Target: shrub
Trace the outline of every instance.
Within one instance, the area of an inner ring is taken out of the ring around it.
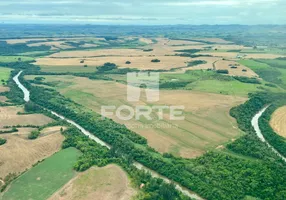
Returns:
[[[227,70],[216,70],[217,73],[224,74],[229,74],[229,71]]]
[[[125,65],[126,64],[131,64],[131,62],[130,61],[126,61]]]
[[[160,60],[158,59],[155,59],[151,60],[151,62],[160,62]]]
[[[235,79],[241,82],[246,83],[257,84],[261,84],[261,83],[258,79],[254,78],[251,78],[239,76],[234,76]]]
[[[0,146],[6,143],[8,141],[6,139],[2,138],[0,138]]]
[[[97,71],[101,73],[101,72],[110,71],[114,69],[118,69],[117,68],[116,64],[108,62],[109,63],[106,63],[102,66],[97,67]]]
[[[144,52],[148,52],[153,51],[153,49],[143,49]]]

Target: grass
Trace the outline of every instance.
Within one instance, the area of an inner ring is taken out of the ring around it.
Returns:
[[[73,148],[69,148],[59,152],[48,158],[41,163],[29,170],[14,181],[12,183],[11,187],[4,194],[2,198],[4,200],[16,200],[39,199],[45,199],[49,198],[52,194],[58,190],[65,184],[74,177],[76,173],[73,170],[73,166],[80,154],[80,152]]]
[[[260,77],[266,81],[276,84],[280,86],[285,89],[286,89],[286,60],[272,59],[263,59],[259,60],[244,60],[238,61],[242,64],[250,68],[257,73]]]
[[[196,91],[200,91],[213,93],[230,95],[239,96],[247,96],[249,92],[250,93],[259,90],[256,88],[260,85],[252,84],[242,83],[238,81],[228,81],[228,82],[216,80],[202,80],[190,84],[186,87],[189,89],[195,90]]]
[[[239,63],[246,66],[255,71],[256,70],[262,69],[266,69],[270,67],[269,65],[264,63],[258,62],[254,60],[240,60]]]
[[[21,61],[25,62],[26,61],[33,61],[34,59],[33,57],[21,56],[0,56],[0,62],[4,63],[15,62],[20,61],[18,60],[20,57]]]
[[[8,68],[6,68],[0,67],[0,81],[3,80],[6,82],[9,78],[10,77],[10,73],[12,69]]]
[[[286,53],[285,49],[273,48],[267,48],[265,49],[247,49],[241,50],[241,53],[251,53],[249,54],[253,53],[258,54],[256,53],[267,54],[278,54],[285,55]]]

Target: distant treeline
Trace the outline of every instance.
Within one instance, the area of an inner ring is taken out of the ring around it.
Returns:
[[[30,47],[26,45],[28,44],[6,44],[8,43],[4,41],[0,41],[0,55],[15,55],[21,53],[23,53],[31,51],[48,51],[52,48],[49,46],[42,45],[40,46],[36,46]]]

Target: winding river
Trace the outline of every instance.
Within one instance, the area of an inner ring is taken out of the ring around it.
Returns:
[[[185,195],[193,199],[199,200],[203,200],[203,199],[193,192],[183,187],[179,184],[174,182],[163,176],[152,170],[137,162],[132,163],[137,169],[146,171],[146,172],[150,173],[152,177],[159,178],[163,179],[166,183],[174,183],[176,189],[180,191]],[[49,110],[52,114],[62,119],[78,128],[82,133],[86,135],[91,139],[95,141],[101,145],[106,147],[110,150],[111,146],[98,138],[94,135],[75,122],[64,117],[64,116],[58,114],[58,113]],[[19,88],[23,91],[24,95],[24,99],[25,103],[30,101],[30,93],[27,88],[24,87],[19,80],[19,77],[23,71],[20,71],[13,79]]]
[[[262,133],[259,127],[259,119],[268,108],[270,106],[268,106],[264,108],[257,113],[253,118],[251,122],[252,125],[258,137],[262,142],[266,143],[268,147],[272,149],[272,151],[276,154],[285,162],[286,162],[286,158],[279,153],[276,149],[267,142]]]

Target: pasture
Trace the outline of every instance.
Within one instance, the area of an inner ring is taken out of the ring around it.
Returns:
[[[0,63],[8,63],[13,62],[24,61],[22,62],[29,61],[33,61],[34,59],[33,57],[23,56],[0,56]]]
[[[12,69],[0,67],[0,80],[4,80],[5,82],[9,79],[10,75],[10,73]]]
[[[43,199],[47,199],[69,181],[76,175],[75,171],[73,170],[73,166],[80,155],[79,151],[73,148],[68,148],[61,151],[46,159],[45,160],[26,172],[11,183],[11,185],[8,189],[3,195],[0,199],[7,200],[12,200]]]

